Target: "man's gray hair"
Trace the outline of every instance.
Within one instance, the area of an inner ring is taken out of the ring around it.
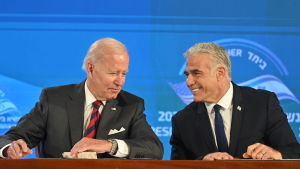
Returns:
[[[209,42],[205,43],[198,43],[193,46],[186,51],[187,52],[183,54],[187,58],[199,55],[200,54],[205,53],[210,54],[209,68],[210,68],[212,74],[221,66],[227,67],[226,68],[226,77],[230,82],[231,80],[231,64],[229,56],[225,49],[219,45]]]
[[[111,38],[104,38],[98,40],[91,45],[83,62],[83,64],[82,69],[86,71],[87,69],[87,64],[90,60],[94,65],[98,66],[100,58],[104,56],[106,56],[110,54],[123,54],[125,51],[127,54],[127,50],[125,46],[125,45],[115,39]]]

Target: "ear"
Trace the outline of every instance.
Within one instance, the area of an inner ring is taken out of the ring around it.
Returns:
[[[93,78],[93,77],[95,70],[95,66],[94,65],[90,60],[87,64],[87,76],[88,74],[89,78]]]
[[[226,78],[226,68],[224,66],[220,66],[217,70],[216,72],[217,80],[218,81],[220,81],[224,78]]]

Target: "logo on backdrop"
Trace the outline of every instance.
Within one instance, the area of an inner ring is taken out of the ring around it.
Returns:
[[[232,66],[232,73],[233,81],[239,80],[237,84],[241,86],[248,86],[257,89],[262,89],[274,92],[277,96],[280,101],[283,108],[288,118],[288,122],[293,124],[290,125],[295,128],[300,130],[299,126],[295,123],[300,123],[300,114],[298,111],[300,103],[299,101],[284,82],[280,78],[288,77],[289,73],[287,69],[280,59],[271,51],[262,45],[252,41],[244,39],[236,38],[229,38],[215,41],[214,43],[218,44],[225,48],[229,55],[231,60]],[[169,82],[169,84],[173,89],[178,96],[185,104],[190,104],[193,100],[193,96],[187,86],[185,81],[178,83],[173,83]],[[179,71],[179,76],[183,76],[186,68],[186,63],[184,63]],[[290,111],[295,109],[296,111]],[[298,136],[300,139],[300,134]]]
[[[0,87],[0,132],[1,132],[5,131],[13,126],[15,126],[18,121],[20,117],[20,112],[13,102],[8,98],[10,96],[6,95],[3,88],[2,90]]]
[[[5,94],[0,88],[0,115],[3,115],[10,112],[17,111],[18,111],[17,107],[8,99],[5,98]]]

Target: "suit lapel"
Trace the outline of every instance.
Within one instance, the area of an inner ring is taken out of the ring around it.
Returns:
[[[117,105],[118,101],[115,99],[107,102],[101,114],[100,119],[100,120],[97,131],[96,136],[97,139],[107,139],[108,137],[109,132],[118,117],[118,116],[121,111],[122,107],[121,107]]]
[[[196,121],[196,122],[198,125],[201,134],[202,134],[204,141],[205,139],[206,144],[210,151],[211,152],[216,152],[217,150],[216,143],[215,145],[215,140],[213,136],[213,132],[212,131],[210,121],[207,112],[207,110],[203,102],[199,102],[198,105],[197,113],[198,115]]]
[[[83,135],[83,128],[84,114],[85,94],[84,88],[85,82],[86,81],[83,81],[75,87],[75,89],[70,95],[71,100],[67,101],[66,102],[66,107],[68,116],[70,131],[72,147],[80,140],[82,139]]]
[[[230,135],[230,141],[229,150],[229,154],[234,155],[235,155],[237,144],[240,132],[242,125],[243,114],[245,107],[246,106],[242,103],[243,99],[242,94],[240,89],[237,85],[232,82],[233,86],[233,102],[232,115],[232,119]]]

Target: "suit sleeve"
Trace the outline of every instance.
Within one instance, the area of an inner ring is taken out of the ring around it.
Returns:
[[[130,151],[129,158],[145,158],[162,159],[163,157],[164,150],[163,145],[151,128],[151,126],[147,123],[146,119],[146,115],[142,112],[146,109],[144,107],[144,103],[143,99],[141,99],[137,106],[134,117],[131,123],[130,130],[130,134],[129,139],[124,139],[124,140],[128,146],[129,144]]]
[[[267,126],[266,137],[267,145],[269,145],[273,148],[281,152],[283,159],[297,159],[299,158],[300,146],[296,139],[296,138],[288,122],[286,114],[283,111],[280,105],[279,106],[279,101],[274,93],[269,94],[268,105],[268,121]]]
[[[185,149],[184,145],[181,140],[180,136],[178,132],[176,120],[172,116],[172,135],[170,139],[170,143],[172,147],[171,152],[171,160],[188,160],[188,154],[185,153],[189,152]]]
[[[38,145],[39,143],[43,138],[45,134],[44,129],[46,126],[46,122],[48,109],[47,102],[47,95],[45,90],[43,90],[41,95],[40,98],[40,102],[36,103],[35,107],[30,111],[30,113],[25,115],[21,118],[16,126],[11,128],[5,135],[0,136],[0,147],[2,147],[14,141],[19,139],[23,139],[28,145],[29,148],[32,148]]]

